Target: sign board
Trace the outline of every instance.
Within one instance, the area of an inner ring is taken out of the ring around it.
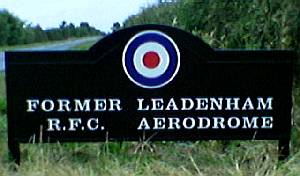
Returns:
[[[291,125],[293,66],[294,52],[281,50],[214,50],[198,38],[184,31],[170,27],[158,25],[142,25],[118,31],[102,39],[87,51],[39,52],[6,52],[6,70],[8,117],[8,135],[9,148],[16,161],[20,161],[19,143],[44,142],[101,141],[138,141],[150,138],[154,141],[185,140],[279,140],[280,153],[282,157],[288,156]]]

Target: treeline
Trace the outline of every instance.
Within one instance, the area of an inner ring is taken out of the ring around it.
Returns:
[[[6,10],[0,10],[0,46],[8,45],[27,44],[39,42],[43,42],[57,40],[62,40],[74,37],[80,37],[100,35],[103,33],[91,26],[86,22],[81,22],[80,26],[76,26],[72,23],[68,23],[64,21],[60,24],[59,28],[55,28],[44,30],[38,25],[25,24],[25,22],[15,16],[11,14]]]

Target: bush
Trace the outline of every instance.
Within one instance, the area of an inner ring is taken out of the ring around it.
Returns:
[[[248,1],[240,0],[233,1],[227,0],[223,1],[185,0],[173,1],[173,3],[160,3],[144,9],[137,15],[131,16],[124,22],[123,27],[141,24],[150,24],[148,23],[171,25],[179,27],[196,35],[202,38],[214,48],[291,48],[299,51],[300,35],[300,7],[300,1],[296,0],[264,0],[252,0]]]

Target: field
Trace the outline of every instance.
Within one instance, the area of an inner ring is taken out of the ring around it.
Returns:
[[[221,141],[176,142],[126,142],[121,145],[116,142],[92,143],[22,144],[21,147],[21,165],[17,166],[17,171],[14,170],[15,166],[9,159],[7,144],[5,89],[4,74],[1,72],[0,79],[0,176],[5,175],[39,176],[48,175],[71,175],[73,176],[82,175],[182,175],[186,176],[193,175],[290,175],[300,175],[300,92],[299,85],[295,85],[293,90],[294,104],[293,119],[294,117],[294,124],[292,132],[292,152],[287,161],[280,163],[277,162],[277,141],[231,141],[227,142]],[[87,49],[89,44],[75,48],[78,49]]]

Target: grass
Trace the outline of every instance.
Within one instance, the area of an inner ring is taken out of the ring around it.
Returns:
[[[81,45],[76,46],[71,49],[75,50],[88,50],[91,46],[97,42],[98,41],[89,41],[91,42],[87,42]]]
[[[5,90],[4,75],[0,74],[0,116],[0,176],[13,175],[31,176],[64,175],[76,176],[87,175],[91,176],[106,175],[116,175],[120,176],[125,175],[173,175],[177,176],[206,175],[230,175],[234,176],[253,175],[296,175],[300,175],[300,106],[300,94],[299,85],[295,85],[293,93],[294,101],[294,117],[295,123],[292,134],[292,153],[286,162],[277,164],[277,141],[230,141],[228,145],[221,141],[175,142],[154,142],[148,143],[130,142],[126,142],[120,147],[119,143],[115,142],[97,143],[27,144],[21,144],[22,160],[17,172],[13,170],[14,163],[8,160],[6,117]],[[90,44],[85,44],[75,49],[88,49]]]

